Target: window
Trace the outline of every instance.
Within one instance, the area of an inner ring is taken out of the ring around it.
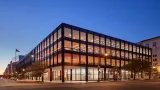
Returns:
[[[149,47],[149,44],[146,44],[146,47]]]
[[[151,50],[149,50],[149,55],[151,55]]]
[[[93,42],[93,35],[92,34],[88,34],[88,42]]]
[[[108,48],[106,48],[106,54],[110,55],[110,49]]]
[[[140,53],[142,53],[142,48],[140,48]]]
[[[153,57],[157,57],[157,54],[154,54]]]
[[[73,42],[73,48],[72,46],[73,51],[75,51],[79,52],[79,43]]]
[[[99,44],[99,36],[96,36],[95,34],[94,39],[94,43]]]
[[[110,46],[110,39],[106,38],[106,46]]]
[[[81,39],[82,41],[86,41],[86,33],[84,32],[80,32]]]
[[[54,53],[57,52],[57,42],[54,46]]]
[[[81,55],[81,64],[86,64],[86,56],[85,55]]]
[[[120,48],[120,42],[118,40],[116,43],[116,48]]]
[[[153,61],[157,61],[157,59],[153,59]]]
[[[125,58],[128,59],[128,55],[129,56],[127,51],[126,53],[125,51]]]
[[[110,65],[111,63],[110,64],[110,59],[107,58],[106,61],[106,65]]]
[[[112,56],[115,56],[115,50],[111,50]]]
[[[65,40],[64,42],[64,46],[65,50],[71,50],[71,41],[69,41]]]
[[[58,54],[58,64],[61,64],[62,60],[62,55],[60,54]]]
[[[100,65],[104,66],[105,64],[105,59],[103,58],[101,58]]]
[[[136,46],[133,46],[133,52],[136,52]]]
[[[124,60],[121,60],[121,68],[124,64]]]
[[[121,49],[124,49],[124,43],[122,41],[121,45]]]
[[[133,59],[136,59],[136,54],[133,54]]]
[[[129,51],[132,51],[132,45],[129,45]]]
[[[128,50],[128,44],[125,44],[125,50]]]
[[[71,64],[71,54],[69,53],[65,53],[64,56],[65,56],[64,59],[64,63],[67,64]]]
[[[86,44],[81,44],[80,48],[81,46],[80,51],[82,52],[86,52]]]
[[[92,56],[88,56],[88,63],[91,65],[93,65],[93,57]]]
[[[137,47],[137,53],[139,53],[139,47]]]
[[[100,43],[101,45],[105,45],[105,41],[104,37],[101,37],[100,39]]]
[[[120,60],[116,60],[116,66],[118,66],[119,68],[120,64]]]
[[[115,62],[116,63],[114,58],[113,60],[112,58],[112,66],[115,66]]]
[[[105,48],[102,48],[101,46],[101,50],[100,50],[102,55],[106,54],[105,53]]]
[[[79,64],[79,55],[75,54],[73,54],[73,64],[75,65]]]
[[[94,57],[94,61],[95,65],[99,65],[99,57]]]
[[[64,36],[70,38],[71,38],[71,29],[67,28],[64,28]]]
[[[143,50],[143,54],[146,54],[146,51],[144,47]]]
[[[57,56],[58,55],[54,56],[54,65],[57,65]]]
[[[73,30],[73,39],[75,39],[79,40],[79,31],[75,30]]]
[[[54,43],[57,39],[57,32],[54,32]]]
[[[119,57],[120,57],[120,51],[117,50],[116,52],[116,56]]]
[[[53,42],[53,35],[51,35],[50,40],[51,40],[50,43],[51,45]]]
[[[153,42],[153,47],[156,47],[156,42]]]
[[[47,46],[48,46],[50,45],[49,41],[50,43],[49,38],[48,36],[47,42]]]
[[[95,46],[94,48],[94,52],[95,54],[99,54],[99,47]]]
[[[53,57],[51,57],[51,65],[53,65]]]
[[[61,38],[61,29],[59,29],[58,32],[58,39]]]
[[[58,51],[62,50],[61,49],[61,42],[58,42]]]
[[[93,46],[92,45],[88,45],[88,53],[93,53]]]
[[[121,57],[124,58],[124,53],[125,52],[121,51]]]
[[[111,46],[114,47],[115,47],[115,40],[111,40]]]

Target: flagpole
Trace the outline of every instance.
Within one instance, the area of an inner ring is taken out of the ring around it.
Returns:
[[[15,49],[15,63],[16,61],[16,53],[17,51]]]

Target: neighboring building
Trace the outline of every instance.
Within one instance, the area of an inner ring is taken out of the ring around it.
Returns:
[[[159,36],[152,38],[141,41],[138,43],[144,46],[152,48],[152,64],[155,68],[156,67],[160,66],[160,36]]]
[[[4,72],[4,75],[11,75],[14,71],[15,73],[16,67],[17,62],[18,62],[25,56],[23,55],[19,55],[13,58],[12,59],[10,63],[11,64],[8,64]]]
[[[67,81],[91,81],[104,80],[108,80],[113,79],[113,72],[110,72],[110,69],[115,66],[117,66],[121,68],[122,66],[129,63],[129,61],[134,59],[139,60],[146,60],[150,62],[151,62],[152,58],[152,56],[151,58],[152,53],[150,48],[146,47],[133,43],[123,40],[106,35],[95,32],[85,29],[74,26],[68,24],[62,23],[30,52],[18,63],[17,68],[21,69],[25,68],[30,65],[34,62],[41,62],[48,66],[47,70],[46,68],[46,73],[44,73],[44,80],[51,80],[49,81],[61,80],[62,82]],[[130,72],[122,70],[122,79],[126,79],[130,78],[131,74]],[[29,73],[31,77],[31,75],[33,74]],[[98,71],[99,69],[99,73],[98,75]]]

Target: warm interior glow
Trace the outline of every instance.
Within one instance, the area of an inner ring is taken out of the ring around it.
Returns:
[[[158,72],[160,72],[160,66],[158,66],[157,69]]]

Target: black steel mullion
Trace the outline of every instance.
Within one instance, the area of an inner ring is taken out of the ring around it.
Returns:
[[[112,43],[111,40],[111,36],[109,39],[110,45],[109,49],[110,47],[110,56],[111,54],[110,62],[111,67],[112,65],[112,52],[111,47]]]
[[[119,51],[120,57],[120,67],[122,67],[122,56],[121,58],[122,48],[121,46],[122,42],[120,41],[119,40],[120,44],[119,42],[120,46],[120,53]]]
[[[71,26],[70,30],[71,28],[71,66],[73,66],[73,48],[74,50],[73,45],[73,30]]]
[[[86,33],[86,81],[88,81],[88,32],[84,32]]]
[[[62,44],[61,46],[62,50],[62,73],[61,78],[62,76],[62,82],[64,82],[65,81],[64,76],[64,28],[63,24],[61,25],[62,31],[61,29],[62,38],[62,42],[61,40]]]

